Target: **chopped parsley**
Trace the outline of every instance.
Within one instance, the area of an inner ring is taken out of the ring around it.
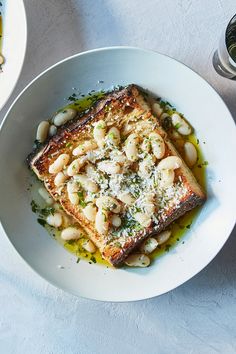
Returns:
[[[108,134],[108,138],[111,139],[115,139],[116,137],[114,133],[115,132],[112,132]]]
[[[165,252],[169,252],[171,246],[172,245],[169,244],[165,245]]]
[[[161,100],[158,101],[158,102],[161,108],[165,108],[166,104],[166,102]]]
[[[103,122],[99,123],[96,127],[98,129],[104,129],[105,127]]]
[[[181,125],[182,124],[178,123],[174,125],[174,127],[177,131],[181,126]]]
[[[67,100],[70,101],[76,101],[77,99],[76,95],[74,92],[73,94],[69,96]]]
[[[162,127],[166,130],[168,130],[172,128],[172,123],[171,118],[172,117],[168,116],[164,118],[162,122]]]
[[[34,147],[37,149],[41,147],[42,146],[42,142],[41,144],[36,138],[34,141]]]
[[[38,207],[35,201],[33,199],[31,202],[31,208],[32,212],[36,213],[38,211]]]
[[[82,191],[78,191],[77,194],[79,198],[79,205],[83,208],[85,208],[86,207],[88,203],[86,201],[85,203],[84,196],[84,195]]]
[[[75,242],[75,240],[69,240],[65,242],[65,245],[69,244],[67,245],[73,245]]]
[[[107,221],[107,217],[105,213],[103,211],[102,213],[104,220],[105,223]]]
[[[202,162],[202,163],[197,165],[198,168],[202,168],[204,166],[208,166],[209,165],[208,161],[206,161]]]
[[[93,256],[92,255],[90,259],[93,263],[97,263],[96,258]]]
[[[46,220],[39,218],[37,220],[39,224],[43,226],[44,228],[46,224]]]
[[[51,207],[46,207],[40,210],[39,211],[41,215],[46,217],[46,216],[50,215],[54,215],[55,211],[55,208]]]
[[[52,207],[48,207],[50,206],[44,208],[40,208],[33,199],[31,202],[31,208],[32,212],[37,213],[41,216],[47,217],[47,216],[51,214],[54,215],[55,211],[56,210]]]

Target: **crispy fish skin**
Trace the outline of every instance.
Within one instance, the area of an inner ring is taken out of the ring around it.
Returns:
[[[146,238],[152,234],[160,232],[178,218],[205,201],[206,197],[204,193],[191,172],[184,162],[180,168],[176,171],[176,178],[181,178],[186,191],[179,199],[178,206],[165,211],[158,225],[152,224],[131,236],[126,237],[125,242],[123,241],[122,247],[117,246],[117,242],[112,242],[102,235],[97,232],[93,224],[86,219],[80,206],[71,204],[68,197],[66,187],[64,187],[59,195],[54,184],[54,176],[48,172],[49,166],[61,153],[71,152],[68,143],[79,145],[86,140],[91,139],[92,133],[92,124],[102,119],[108,124],[114,124],[120,129],[130,118],[132,121],[132,116],[133,112],[142,116],[143,121],[150,120],[157,125],[158,131],[165,141],[166,146],[165,157],[171,155],[180,156],[175,148],[168,138],[166,133],[152,114],[149,106],[139,89],[134,85],[130,85],[107,94],[104,98],[100,99],[90,110],[78,116],[59,129],[56,135],[49,139],[45,145],[40,149],[30,154],[28,158],[28,162],[31,168],[40,180],[44,182],[45,186],[54,199],[60,202],[65,211],[76,219],[84,228],[88,234],[88,237],[96,244],[104,258],[110,262],[113,266],[120,266],[128,255],[133,250]]]

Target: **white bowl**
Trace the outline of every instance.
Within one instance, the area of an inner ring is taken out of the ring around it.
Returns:
[[[235,182],[236,168],[231,153],[236,151],[236,138],[234,122],[224,102],[208,83],[184,65],[166,56],[153,52],[135,48],[115,47],[95,50],[79,54],[62,61],[45,71],[26,87],[13,104],[6,116],[0,133],[0,193],[1,197],[0,213],[3,227],[11,242],[27,263],[43,277],[56,286],[77,295],[98,300],[117,301],[130,301],[148,298],[162,294],[180,285],[195,275],[211,261],[223,246],[233,228],[235,219]],[[30,210],[30,195],[27,191],[29,173],[24,160],[31,150],[37,124],[66,103],[65,98],[71,94],[74,86],[84,93],[91,90],[110,89],[113,85],[134,83],[159,95],[175,104],[178,110],[184,112],[196,130],[197,136],[202,144],[204,154],[209,163],[207,180],[208,198],[193,226],[185,237],[185,244],[180,243],[169,252],[158,259],[147,269],[109,269],[82,261],[77,265],[75,257],[65,250],[48,235],[44,228],[37,224],[35,215]],[[98,80],[104,80],[104,84],[98,84]],[[62,265],[65,269],[60,269],[57,265]]]
[[[0,74],[0,110],[4,105],[7,101],[13,90],[18,80],[23,64],[26,50],[27,36],[27,27],[25,10],[23,0],[18,0],[16,1],[2,1],[3,7],[0,8],[2,12],[3,22],[3,30],[2,49],[1,51],[5,59],[5,62],[1,69],[3,70]]]

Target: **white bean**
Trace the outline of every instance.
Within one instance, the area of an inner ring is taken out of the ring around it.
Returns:
[[[49,125],[50,125],[48,121],[41,121],[38,126],[36,136],[36,140],[40,142],[41,143],[45,142],[45,141],[47,138],[49,129]]]
[[[133,130],[134,126],[133,124],[125,123],[123,127],[122,128],[122,135],[125,136],[127,135]]]
[[[121,172],[121,166],[116,162],[108,160],[106,160],[99,162],[97,165],[98,169],[108,174],[116,174]]]
[[[110,128],[106,136],[106,138],[111,144],[116,146],[119,145],[120,141],[120,132],[118,128],[114,127],[113,127],[111,128]]]
[[[143,200],[142,205],[145,211],[145,214],[149,215],[149,217],[153,215],[156,209],[156,207],[154,201],[154,193],[149,192],[149,193],[146,194]]]
[[[159,169],[157,170],[168,169],[173,169],[173,170],[178,168],[181,167],[182,163],[182,160],[177,156],[168,156],[160,161],[157,168]]]
[[[74,180],[72,180],[72,179],[68,181],[67,186],[67,192],[70,193],[77,193],[79,189],[79,187],[78,183]]]
[[[85,164],[86,160],[87,159],[81,158],[73,160],[69,166],[68,165],[67,172],[68,176],[72,176],[76,175]]]
[[[59,187],[60,186],[65,182],[68,177],[62,172],[59,172],[55,177],[54,182],[55,186]]]
[[[97,148],[97,143],[93,141],[89,140],[90,141],[85,141],[84,143],[79,145],[73,150],[72,154],[75,156],[79,156],[83,155],[89,151],[93,150]]]
[[[43,198],[46,203],[46,204],[51,205],[55,202],[54,201],[52,197],[51,197],[49,193],[46,189],[47,188],[42,187],[38,189],[38,191],[39,195]]]
[[[99,120],[99,121],[95,123],[93,134],[94,138],[97,143],[97,144],[99,147],[103,147],[105,143],[106,125],[105,121],[101,120]]]
[[[73,205],[78,205],[79,201],[79,197],[77,193],[73,192],[75,193],[68,193],[68,197],[70,201]]]
[[[155,158],[160,159],[164,156],[165,152],[165,144],[163,139],[160,134],[154,132],[150,134],[149,137],[151,143],[153,154],[157,157]]]
[[[94,253],[96,252],[96,248],[94,244],[91,240],[86,240],[82,245],[82,246],[86,251],[90,253]]]
[[[145,213],[141,212],[137,212],[134,216],[135,220],[142,226],[144,227],[148,227],[150,226],[152,221],[151,216]]]
[[[174,182],[175,175],[174,170],[170,169],[162,169],[164,170],[160,170],[160,178],[159,183],[160,187],[165,188],[166,188],[172,185]]]
[[[56,114],[53,120],[53,122],[56,126],[60,126],[64,124],[75,117],[77,113],[76,109],[68,108]]]
[[[76,240],[82,237],[82,234],[80,230],[74,227],[69,227],[62,230],[61,234],[61,238],[66,241],[72,240]]]
[[[125,204],[130,205],[131,205],[135,202],[135,198],[131,195],[132,194],[128,192],[125,192],[121,193],[116,197]]]
[[[142,244],[140,248],[141,249],[139,250],[145,254],[149,254],[151,253],[157,248],[158,244],[157,240],[155,238],[151,237],[147,239],[142,243]]]
[[[60,204],[59,203],[55,203],[54,202],[53,207],[56,211],[58,211],[62,210],[62,208]]]
[[[183,135],[187,135],[191,134],[192,130],[190,126],[186,121],[186,120],[181,117],[178,113],[173,113],[171,117],[173,126],[174,126],[179,133]]]
[[[54,136],[57,132],[57,127],[56,126],[52,124],[53,125],[50,125],[48,134],[50,135],[48,136]]]
[[[101,196],[96,200],[96,204],[98,208],[108,210],[106,211],[111,211],[114,213],[119,213],[121,209],[121,207],[119,203],[115,198],[108,196]]]
[[[191,167],[195,165],[197,161],[198,155],[197,156],[197,151],[194,145],[190,142],[186,142],[184,145],[185,160],[188,166]]]
[[[131,134],[130,134],[126,140],[125,145],[125,152],[128,159],[128,160],[132,161],[132,162],[137,160],[138,158],[138,145],[139,139],[137,134],[133,133]]]
[[[150,152],[151,148],[151,144],[150,139],[146,137],[146,139],[145,137],[141,145],[141,149],[142,151],[147,153]]]
[[[163,110],[160,105],[159,103],[155,102],[154,104],[153,102],[152,109],[153,113],[157,115],[157,117],[160,117],[163,111]]]
[[[57,159],[49,166],[49,173],[53,174],[57,174],[59,172],[68,164],[70,157],[68,154],[60,154]]]
[[[153,167],[155,164],[155,158],[153,156],[149,155],[148,156],[143,159],[143,160],[139,162],[139,169],[138,173],[140,177],[144,178],[149,176],[151,172]]]
[[[98,190],[99,189],[97,184],[89,179],[85,174],[76,174],[74,177],[74,179],[80,183],[84,189],[92,193],[96,193]]]
[[[90,203],[95,204],[96,198],[94,194],[88,193],[90,194],[86,194],[85,197],[85,201],[86,203]]]
[[[111,220],[112,225],[115,227],[119,227],[121,224],[121,218],[117,215],[112,215]]]
[[[77,205],[79,202],[79,197],[77,193],[79,189],[79,188],[78,184],[74,181],[69,181],[67,184],[67,189],[68,197],[70,201],[73,205]]]
[[[160,245],[166,242],[168,242],[166,241],[170,238],[171,234],[171,231],[167,230],[165,231],[164,231],[160,233],[156,236],[155,237],[158,243],[158,245]]]
[[[46,219],[46,221],[49,225],[57,228],[61,226],[63,221],[62,215],[61,214],[56,212],[56,213],[48,215]]]
[[[95,221],[97,210],[95,206],[91,203],[89,203],[84,209],[83,207],[83,212],[86,218],[91,221]]]
[[[126,258],[125,263],[127,265],[133,267],[148,267],[150,264],[150,259],[147,255],[143,254],[132,254]]]
[[[65,213],[61,211],[59,212],[62,213],[62,217],[63,221],[62,224],[64,228],[71,226],[75,223],[75,219],[74,219]]]
[[[108,217],[108,212],[106,210],[100,209],[99,209],[96,215],[95,222],[95,227],[98,232],[99,233],[105,235],[107,234],[109,226]]]

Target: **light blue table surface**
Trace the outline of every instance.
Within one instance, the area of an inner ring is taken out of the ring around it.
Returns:
[[[209,266],[187,283],[171,292],[160,297],[140,302],[115,304],[98,302],[76,298],[48,284],[31,270],[17,254],[9,243],[2,230],[0,230],[0,353],[43,354],[79,353],[84,354],[144,354],[181,354],[188,353],[205,354],[218,353],[231,354],[236,353],[236,236],[235,230],[222,250]],[[222,29],[228,20],[236,11],[235,0],[118,0],[25,0],[28,23],[28,47],[24,67],[16,88],[8,103],[0,114],[1,119],[14,98],[28,82],[43,70],[61,59],[78,52],[93,48],[114,45],[130,45],[153,49],[171,56],[183,62],[194,69],[210,82],[222,96],[234,116],[236,116],[236,82],[219,77],[212,68],[211,59]]]

